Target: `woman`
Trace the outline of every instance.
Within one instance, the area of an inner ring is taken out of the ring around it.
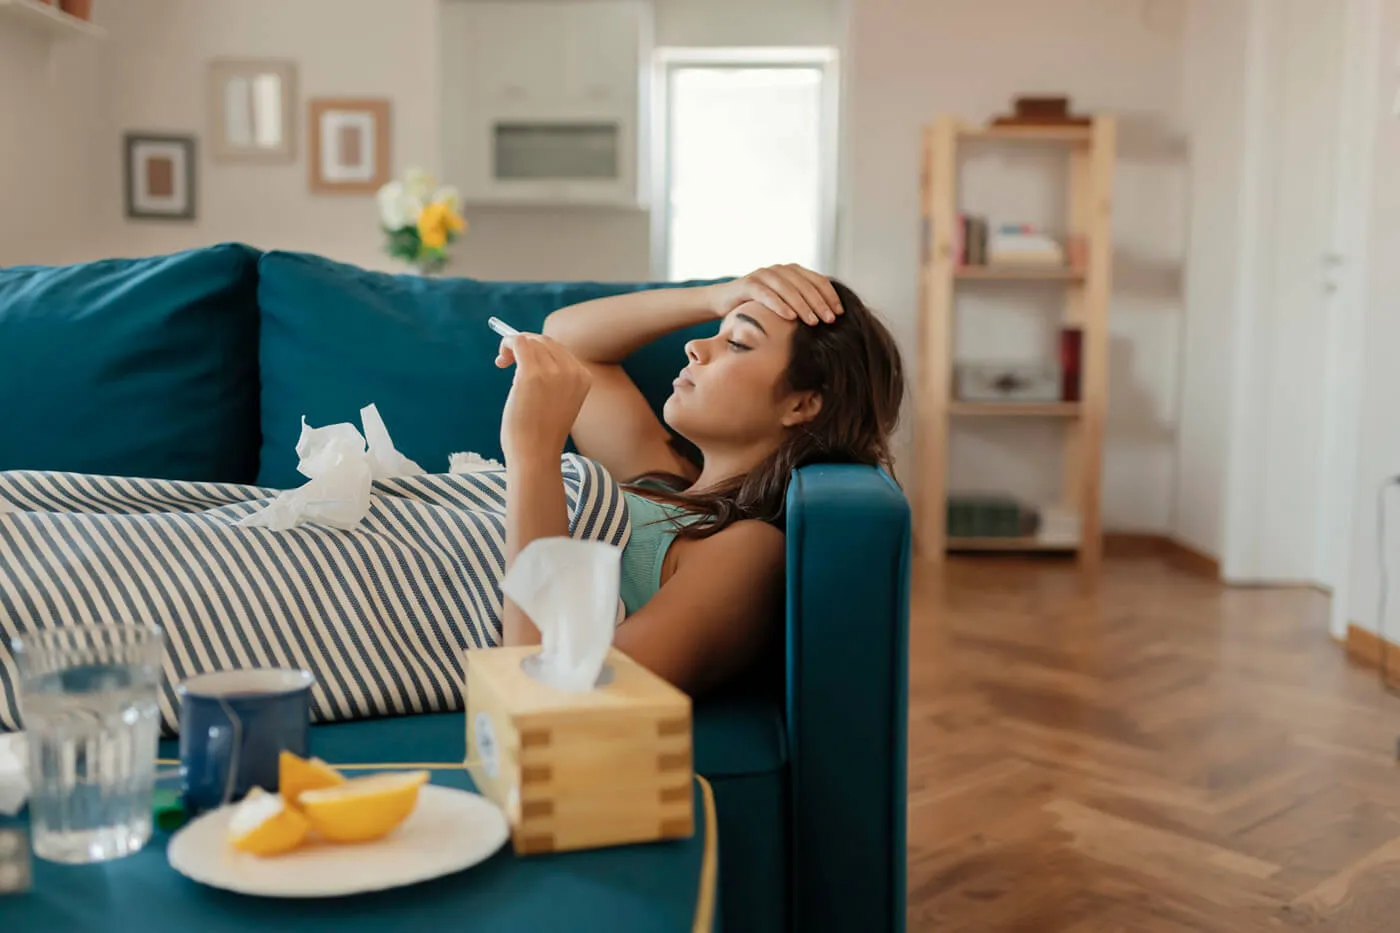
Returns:
[[[622,596],[629,614],[615,636],[616,647],[684,690],[700,693],[736,674],[760,655],[781,613],[785,559],[782,513],[791,470],[812,462],[852,462],[889,466],[888,444],[904,393],[900,355],[889,332],[847,287],[810,270],[789,265],[762,269],[738,280],[705,287],[665,289],[599,299],[558,310],[547,319],[543,335],[524,334],[503,341],[496,365],[517,367],[503,416],[501,439],[508,472],[507,562],[537,538],[568,534],[559,456],[570,433],[580,453],[599,462],[627,486],[634,535],[622,555]],[[620,364],[631,352],[668,333],[712,319],[722,320],[716,336],[686,344],[687,361],[664,408],[666,425],[700,449],[699,466],[684,458]],[[540,633],[518,607],[506,601],[503,637],[506,644],[538,644]]]

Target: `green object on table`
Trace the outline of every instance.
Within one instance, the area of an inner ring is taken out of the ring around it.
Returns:
[[[178,791],[167,789],[157,789],[154,794],[153,815],[155,827],[164,832],[173,832],[179,829],[188,821],[189,815]]]

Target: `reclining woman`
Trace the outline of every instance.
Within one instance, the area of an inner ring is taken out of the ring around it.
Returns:
[[[624,619],[613,642],[638,661],[695,695],[749,667],[779,630],[784,568],[783,513],[788,479],[794,468],[820,461],[884,465],[904,386],[899,356],[889,333],[846,287],[806,270],[785,265],[711,287],[634,293],[563,308],[547,319],[543,334],[521,334],[502,345],[497,364],[517,366],[501,429],[507,483],[503,494],[499,475],[412,474],[376,483],[370,510],[347,532],[318,521],[279,531],[244,524],[276,506],[263,487],[15,471],[0,475],[0,636],[121,619],[151,620],[167,632],[160,708],[164,728],[176,730],[180,702],[174,686],[197,673],[252,667],[302,667],[315,677],[311,711],[316,722],[460,709],[463,650],[539,641],[539,632],[516,604],[499,602],[501,575],[525,546],[539,538],[570,534],[616,543],[631,528],[622,557]],[[688,360],[663,411],[670,428],[699,448],[698,464],[683,456],[618,363],[634,350],[671,331],[720,318],[717,334],[687,343]],[[0,731],[20,727],[13,668],[0,637]],[[570,433],[583,456],[560,457]],[[603,469],[627,483],[621,491],[602,476]]]
[[[622,555],[622,594],[627,614],[614,639],[618,648],[683,689],[696,694],[728,679],[757,659],[776,630],[783,599],[785,558],[783,515],[789,475],[798,467],[815,462],[849,462],[889,467],[889,442],[903,398],[904,381],[899,351],[890,333],[849,288],[810,270],[790,265],[765,268],[737,280],[709,286],[640,292],[598,299],[553,312],[542,333],[504,339],[496,365],[517,367],[503,416],[501,437],[507,475],[506,564],[535,539],[568,534],[559,456],[570,433],[580,453],[598,462],[626,485],[633,534]],[[716,335],[686,344],[688,363],[675,380],[661,423],[620,365],[631,352],[668,333],[714,319],[723,321]],[[538,644],[539,631],[520,609],[507,599],[503,621],[504,644]],[[698,464],[681,454],[666,426],[699,449]]]

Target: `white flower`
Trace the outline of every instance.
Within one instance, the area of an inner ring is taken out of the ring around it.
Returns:
[[[418,199],[420,203],[427,200],[436,183],[432,174],[425,171],[420,168],[410,168],[405,174],[404,181],[404,187],[407,192]]]
[[[425,205],[422,199],[412,194],[405,194],[401,200],[400,205],[403,215],[407,218],[406,225],[416,227]]]
[[[397,230],[416,221],[416,215],[411,221],[405,216],[403,207],[404,191],[403,185],[397,181],[391,181],[382,186],[377,193],[378,204],[381,222],[384,228],[390,230]]]
[[[445,185],[437,188],[433,193],[430,199],[431,203],[442,203],[455,213],[461,213],[462,199],[457,186]]]
[[[422,198],[405,189],[403,183],[392,181],[382,186],[377,195],[381,221],[385,229],[395,231],[403,228],[416,226],[424,206]]]

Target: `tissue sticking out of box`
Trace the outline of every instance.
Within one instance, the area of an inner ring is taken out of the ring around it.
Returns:
[[[519,553],[503,581],[503,592],[525,612],[541,632],[542,646],[537,663],[528,669],[540,681],[561,690],[581,693],[597,686],[614,636],[618,618],[621,549],[597,541],[579,541],[562,536],[534,540]]]
[[[311,522],[345,530],[353,530],[370,510],[373,481],[423,474],[422,468],[395,448],[376,406],[371,404],[361,409],[364,436],[350,423],[338,423],[319,428],[308,427],[304,416],[296,451],[299,458],[298,471],[308,477],[308,482],[297,488],[280,493],[268,506],[239,521],[238,525],[270,528],[274,531],[283,531]]]

